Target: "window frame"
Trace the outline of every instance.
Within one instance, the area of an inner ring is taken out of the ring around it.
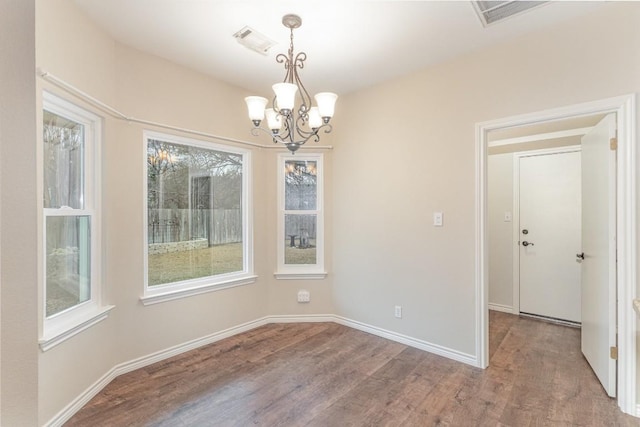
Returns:
[[[145,305],[155,304],[200,294],[254,283],[257,277],[254,272],[253,247],[253,229],[251,163],[251,151],[246,149],[231,146],[208,140],[197,139],[144,129],[142,147],[144,163],[143,172],[143,245],[143,293],[139,300]],[[152,286],[148,286],[148,176],[147,153],[149,140],[158,140],[172,144],[191,146],[208,150],[221,151],[242,156],[242,221],[243,267],[242,271],[209,276]]]
[[[44,160],[43,115],[39,121],[39,159],[38,166],[39,246],[40,267],[39,280],[42,298],[40,305],[41,315],[39,345],[44,352],[106,318],[114,306],[103,305],[103,291],[101,259],[102,255],[101,246],[101,166],[100,161],[103,136],[102,131],[102,118],[88,110],[47,91],[43,91],[41,114],[46,111],[84,125],[83,158],[83,195],[84,207],[77,209],[68,207],[54,208],[45,208],[43,199],[44,183]],[[46,250],[47,228],[46,224],[49,217],[80,217],[89,216],[90,254],[89,258],[90,278],[90,299],[49,316],[46,311],[47,301],[47,261]]]
[[[308,279],[324,279],[327,275],[325,268],[325,256],[324,216],[324,157],[322,153],[298,153],[297,154],[279,153],[277,162],[278,166],[277,205],[278,214],[277,233],[277,269],[273,276],[277,279],[291,280]],[[286,242],[284,238],[285,232],[285,218],[286,214],[305,214],[316,215],[316,264],[285,264],[285,250]],[[297,161],[315,161],[317,174],[316,189],[316,210],[285,210],[285,163],[292,160]]]

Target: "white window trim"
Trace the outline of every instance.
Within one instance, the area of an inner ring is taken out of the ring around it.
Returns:
[[[62,208],[58,209],[44,209],[43,198],[39,196],[39,248],[40,266],[39,281],[42,291],[40,333],[39,345],[42,351],[46,351],[106,318],[114,306],[103,306],[102,299],[101,249],[100,245],[101,237],[101,168],[100,159],[102,136],[102,118],[47,91],[43,91],[41,108],[85,125],[84,194],[85,205],[83,209]],[[91,299],[47,318],[46,312],[46,219],[50,216],[64,216],[70,214],[90,217],[90,229]],[[43,143],[41,139],[39,144],[38,181],[38,194],[43,195]],[[42,127],[42,119],[38,125]]]
[[[84,306],[86,304],[81,304],[73,308],[75,309],[73,318],[65,318],[47,331],[47,334],[42,336],[39,341],[40,348],[45,352],[50,349],[107,318],[110,311],[116,307],[112,305],[102,307],[91,304]]]
[[[278,194],[277,198],[278,208],[277,240],[277,269],[273,276],[277,279],[288,280],[323,280],[327,275],[324,264],[324,176],[323,153],[299,153],[294,155],[281,152],[278,156]],[[288,264],[284,263],[285,254],[284,225],[284,217],[286,213],[317,214],[316,225],[316,265]],[[310,161],[315,161],[317,165],[317,205],[315,210],[303,211],[291,210],[285,211],[285,178],[284,174],[285,164],[287,160]]]
[[[144,274],[143,294],[139,299],[145,306],[206,293],[254,283],[258,277],[254,274],[253,251],[253,228],[251,172],[251,151],[214,142],[188,138],[154,131],[144,130],[143,135],[143,142],[142,146],[145,165],[143,169],[143,246],[144,260],[143,264]],[[242,175],[242,184],[243,258],[243,271],[217,275],[153,286],[148,286],[148,192],[147,177],[148,173],[146,164],[147,160],[147,145],[149,139],[164,141],[170,143],[192,146],[212,150],[222,151],[243,156]]]
[[[274,275],[275,278],[281,280],[321,280],[327,277],[328,273],[326,272],[320,272],[316,273],[310,272],[296,272],[298,273],[290,272],[275,272]]]

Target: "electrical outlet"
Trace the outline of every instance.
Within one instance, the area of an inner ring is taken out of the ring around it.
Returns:
[[[396,318],[402,318],[402,307],[400,306],[395,306],[395,309],[394,314]]]
[[[297,296],[297,301],[300,303],[306,303],[310,302],[310,292],[306,290],[299,290]]]

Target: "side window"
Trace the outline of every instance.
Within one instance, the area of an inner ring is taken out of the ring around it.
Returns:
[[[244,284],[252,274],[251,242],[248,211],[248,174],[249,152],[206,142],[157,133],[147,132],[145,138],[147,168],[146,181],[146,274],[145,297],[166,296],[170,294],[190,293],[194,289],[225,287],[235,284]]]
[[[276,276],[282,278],[303,276],[309,278],[321,278],[325,276],[324,269],[324,243],[323,188],[322,183],[323,179],[322,154],[294,155],[284,155],[279,156],[279,228],[278,269]]]
[[[66,334],[75,333],[74,329],[104,314],[108,308],[101,307],[100,258],[100,220],[99,215],[100,193],[100,167],[97,161],[101,135],[101,119],[94,114],[49,93],[45,92],[43,96],[42,183],[43,297],[43,322],[41,346],[46,347],[50,344],[64,339]]]

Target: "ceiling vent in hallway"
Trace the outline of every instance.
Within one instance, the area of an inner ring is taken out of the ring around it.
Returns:
[[[263,55],[267,55],[269,49],[277,43],[250,27],[246,26],[233,35],[237,40],[238,42],[246,47]]]
[[[471,1],[482,23],[485,27],[505,19],[522,13],[545,4],[549,1]]]

